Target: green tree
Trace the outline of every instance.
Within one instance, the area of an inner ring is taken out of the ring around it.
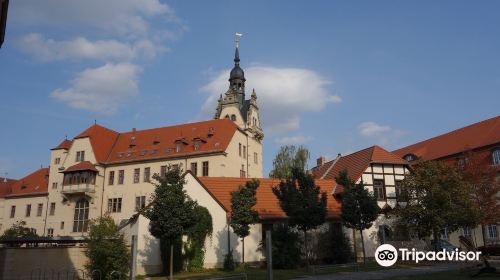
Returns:
[[[26,227],[26,222],[24,221],[16,221],[10,228],[6,229],[2,236],[1,235],[0,239],[14,238],[31,237],[38,237],[38,236],[35,232],[35,231],[30,228]]]
[[[305,172],[307,169],[307,161],[309,160],[310,154],[307,148],[301,146],[297,147],[292,145],[285,145],[287,146],[282,146],[280,150],[273,161],[273,168],[270,173],[268,177],[274,178],[278,178],[282,179],[291,178],[293,169],[300,169]]]
[[[123,236],[119,231],[118,227],[110,216],[103,216],[91,221],[89,227],[89,233],[87,238],[88,242],[87,248],[85,250],[85,254],[88,260],[87,264],[85,266],[88,272],[91,273],[95,270],[99,270],[104,278],[102,279],[111,279],[111,272],[115,271],[119,272],[121,278],[126,278],[130,264],[130,260],[129,251],[127,247]]]
[[[287,224],[283,223],[279,223],[273,228],[271,236],[272,236],[272,254],[273,268],[280,269],[293,269],[298,267],[300,263],[301,255],[300,244],[301,246],[299,235],[297,231],[291,229]],[[263,242],[262,247],[265,247],[265,242]]]
[[[475,206],[471,197],[470,188],[457,171],[455,167],[447,165],[438,161],[423,161],[416,164],[413,171],[403,182],[403,187],[408,197],[407,203],[405,207],[401,207],[397,212],[398,222],[407,227],[410,231],[415,232],[421,237],[432,236],[437,241],[442,230],[446,229],[451,232],[455,231],[462,227],[475,227],[478,223],[480,219],[479,211]],[[437,250],[438,242],[434,242]]]
[[[233,229],[234,233],[240,237],[242,241],[242,263],[245,263],[244,241],[246,236],[250,235],[250,225],[258,222],[259,218],[257,211],[252,208],[257,204],[256,191],[260,184],[260,182],[256,179],[246,182],[245,186],[241,186],[238,190],[231,192],[231,217],[230,224]]]
[[[347,172],[344,174],[339,174],[339,181],[343,183],[344,188],[344,192],[342,196],[341,215],[344,224],[348,227],[359,231],[361,239],[363,254],[363,261],[366,262],[366,255],[363,236],[363,230],[371,227],[378,215],[379,209],[375,197],[367,191],[363,183],[355,184],[348,176]]]
[[[171,280],[173,276],[173,256],[174,244],[186,234],[189,228],[196,224],[195,210],[197,203],[189,198],[184,189],[185,181],[179,168],[173,168],[168,165],[167,172],[162,176],[155,174],[154,178],[157,182],[155,185],[155,191],[152,197],[152,202],[150,207],[144,212],[144,216],[150,220],[150,232],[153,236],[170,245],[170,258],[164,256],[164,260],[169,259],[169,266],[164,261],[164,268],[170,275]],[[162,254],[168,257],[168,253],[162,250]],[[164,248],[167,246],[160,246]]]
[[[281,181],[279,186],[273,188],[273,192],[279,200],[281,209],[288,215],[290,226],[295,226],[304,233],[304,249],[305,249],[307,265],[309,264],[309,258],[307,242],[307,232],[312,229],[316,228],[324,223],[326,218],[326,210],[327,196],[326,192],[320,192],[320,188],[316,185],[313,176],[307,173],[303,170],[299,168],[292,168],[292,177]]]

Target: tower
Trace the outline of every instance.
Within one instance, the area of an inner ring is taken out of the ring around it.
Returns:
[[[236,44],[234,60],[234,66],[230,72],[229,81],[229,88],[225,93],[220,95],[214,119],[218,119],[227,118],[233,121],[242,129],[252,136],[256,141],[261,142],[264,136],[260,123],[259,109],[257,103],[257,94],[253,88],[250,99],[246,100],[245,97],[245,83],[246,81],[243,69],[240,66],[239,43],[239,39],[242,35],[236,32]]]

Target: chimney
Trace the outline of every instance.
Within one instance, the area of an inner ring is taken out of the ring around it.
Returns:
[[[323,156],[322,156],[318,158],[317,161],[317,166],[321,166],[326,162],[326,158]]]

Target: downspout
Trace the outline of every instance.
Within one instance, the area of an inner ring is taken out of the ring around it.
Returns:
[[[46,208],[45,219],[44,224],[43,235],[41,236],[45,236],[46,227],[47,221],[48,211],[49,195],[47,195],[46,202],[47,200]]]
[[[249,158],[248,160],[249,154],[249,148],[248,133],[246,136],[246,147],[245,151],[246,155],[245,153],[246,161],[246,169],[247,167],[246,177],[248,178],[250,177],[249,172]]]
[[[101,200],[101,208],[100,215],[102,218],[103,214],[103,210],[104,194],[104,190],[106,178],[105,176],[106,172],[105,172],[106,170],[104,166],[103,169],[103,174],[104,172],[103,179],[102,187]]]

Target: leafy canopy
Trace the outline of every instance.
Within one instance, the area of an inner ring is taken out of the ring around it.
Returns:
[[[461,227],[475,227],[479,221],[480,215],[471,198],[470,189],[457,171],[456,168],[437,161],[426,161],[417,163],[413,171],[403,182],[403,187],[408,196],[408,201],[406,206],[399,209],[397,213],[400,223],[407,227],[410,231],[415,232],[420,236],[428,236],[432,234],[437,237],[437,233],[446,228],[451,232],[455,231]]]
[[[0,237],[1,239],[12,238],[33,237],[38,237],[38,235],[30,228],[26,227],[26,222],[24,221],[16,221],[9,229],[5,230],[4,234]]]
[[[320,188],[315,183],[313,176],[304,172],[301,168],[292,168],[292,177],[281,181],[279,186],[273,188],[273,192],[279,200],[280,206],[289,218],[289,224],[292,226],[297,226],[300,230],[305,231],[315,228],[324,223],[326,218],[326,209],[327,197],[326,192],[320,192]]]
[[[256,196],[256,191],[260,184],[259,180],[254,180],[246,182],[245,186],[240,187],[239,189],[231,193],[231,217],[230,224],[233,229],[235,234],[242,238],[248,236],[250,232],[250,225],[258,222],[259,218],[258,216],[258,212],[252,208],[256,205],[257,201]]]
[[[359,230],[370,228],[378,216],[379,210],[375,197],[367,190],[362,182],[358,184],[354,184],[351,182],[348,186],[344,185],[344,191],[342,199],[341,212],[341,216],[346,226],[352,228]]]
[[[297,147],[292,145],[285,145],[287,146],[282,146],[280,150],[273,161],[273,168],[270,173],[268,177],[274,178],[278,178],[282,179],[292,177],[292,169],[299,169],[305,172],[307,169],[307,161],[309,160],[310,154],[306,148],[301,146]]]

